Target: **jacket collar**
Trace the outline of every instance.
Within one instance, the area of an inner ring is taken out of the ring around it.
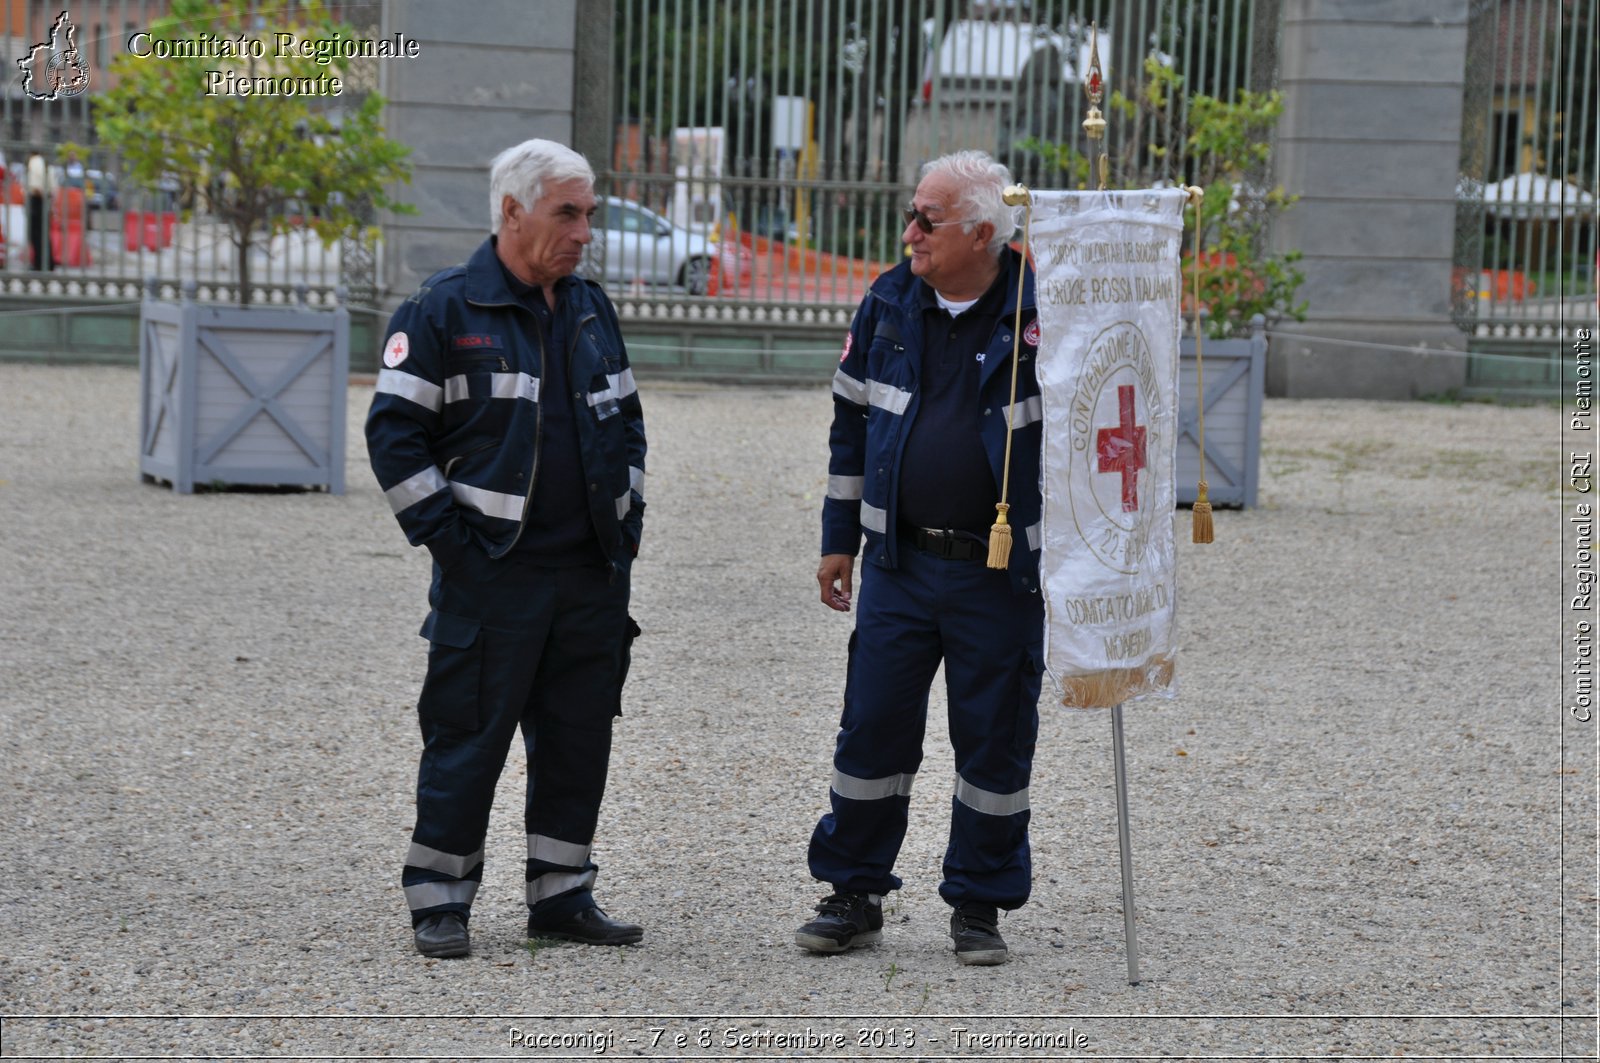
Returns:
[[[465,295],[468,302],[481,305],[525,305],[525,301],[509,284],[506,271],[496,252],[495,239],[492,235],[480,245],[466,263]],[[560,278],[556,283],[557,307],[561,305],[575,279],[575,274]]]

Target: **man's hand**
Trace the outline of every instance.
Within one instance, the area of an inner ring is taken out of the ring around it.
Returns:
[[[836,611],[846,612],[850,610],[851,592],[854,557],[849,554],[829,554],[822,556],[817,575],[820,588],[820,599],[823,604]]]

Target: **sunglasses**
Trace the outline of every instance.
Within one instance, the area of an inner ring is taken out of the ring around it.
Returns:
[[[933,221],[921,210],[912,205],[908,205],[901,213],[905,224],[909,225],[914,222],[923,234],[931,234],[935,228],[955,224],[962,224],[964,220]]]

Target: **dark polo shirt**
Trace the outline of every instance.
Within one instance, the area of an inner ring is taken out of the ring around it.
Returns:
[[[568,336],[564,315],[550,311],[540,287],[524,284],[501,263],[510,290],[534,315],[540,332],[544,353],[539,390],[543,436],[527,520],[513,553],[528,562],[559,567],[606,562],[590,517],[588,494],[581,456],[572,383],[569,379],[568,349],[575,337]],[[577,282],[569,276],[556,282],[558,306],[567,286]]]
[[[919,283],[923,330],[919,408],[905,445],[898,483],[898,513],[902,526],[962,530],[985,538],[995,519],[998,488],[981,439],[979,395],[981,364],[977,357],[992,336],[1006,299],[1003,271],[974,305],[954,317],[938,303],[933,287]]]

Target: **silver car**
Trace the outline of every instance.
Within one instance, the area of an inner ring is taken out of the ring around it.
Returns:
[[[608,195],[599,202],[592,223],[594,237],[581,272],[591,276],[600,275],[608,286],[624,289],[636,283],[677,286],[694,295],[706,295],[710,288],[713,264],[720,256],[725,283],[742,283],[749,273],[749,252],[741,247],[720,247],[702,235],[673,225],[667,219],[634,201]],[[597,273],[593,264],[603,258],[603,273]]]

